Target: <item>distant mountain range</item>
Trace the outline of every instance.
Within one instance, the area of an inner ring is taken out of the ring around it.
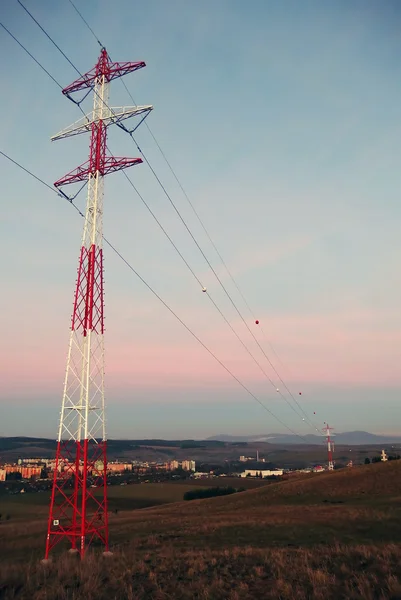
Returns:
[[[352,431],[341,433],[333,434],[333,440],[338,445],[366,445],[401,444],[401,436],[378,435],[363,431]],[[286,434],[272,433],[270,434],[265,434],[244,436],[220,434],[207,438],[207,441],[215,440],[225,442],[246,442],[250,443],[265,442],[276,444],[295,444],[299,445],[301,441],[296,435]],[[309,434],[302,436],[303,439],[311,444],[322,444],[323,435],[318,435]]]

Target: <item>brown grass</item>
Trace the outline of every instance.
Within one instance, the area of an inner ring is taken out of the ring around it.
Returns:
[[[110,525],[114,556],[105,560],[95,548],[82,562],[62,552],[47,569],[39,563],[44,548],[45,520],[31,520],[26,524],[9,522],[0,525],[0,599],[68,600],[181,599],[234,600],[266,598],[304,600],[308,599],[391,600],[401,599],[401,511],[399,507],[401,462],[307,477],[298,481],[286,481],[227,497],[180,503],[111,515]],[[330,503],[341,497],[344,504]]]
[[[0,599],[7,600],[17,598],[29,600],[97,600],[150,599],[161,600],[174,599],[235,600],[259,598],[290,600],[327,600],[327,598],[353,600],[387,600],[400,598],[401,548],[395,544],[378,549],[365,546],[350,547],[339,545],[321,548],[317,551],[309,549],[258,549],[251,547],[234,547],[224,550],[205,549],[201,551],[176,549],[173,544],[158,543],[148,539],[149,550],[140,552],[134,544],[106,559],[92,553],[81,562],[75,558],[64,555],[47,568],[32,560],[22,568],[10,565],[0,567]]]

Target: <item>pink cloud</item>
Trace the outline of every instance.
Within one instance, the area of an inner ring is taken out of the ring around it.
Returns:
[[[162,387],[166,386],[189,387],[206,387],[230,384],[231,377],[207,352],[194,341],[188,340],[187,344],[176,346],[172,343],[131,345],[110,349],[107,373],[108,384],[120,387],[139,386]],[[235,359],[227,353],[227,349],[219,355],[227,366],[237,372],[240,367],[241,375],[245,376],[250,369],[244,360],[244,365],[235,364]]]
[[[345,308],[325,314],[278,314],[267,317],[260,315],[260,323],[284,364],[284,369],[278,362],[257,326],[252,323],[253,331],[285,382],[326,383],[341,385],[369,385],[395,386],[400,385],[398,358],[401,341],[401,330],[394,325],[398,320],[398,314],[357,308],[354,304],[350,310]],[[194,340],[188,335],[171,336],[166,329],[163,337],[160,331],[153,334],[153,339],[137,338],[130,342],[131,334],[120,341],[118,335],[110,335],[106,344],[106,382],[108,390],[122,390],[171,387],[216,388],[231,388],[237,385],[227,372]],[[54,331],[46,333],[47,341],[42,337],[35,346],[24,344],[23,340],[9,346],[1,358],[3,395],[37,396],[40,391],[61,394],[67,346],[67,336]],[[216,327],[200,330],[200,337],[234,374],[253,390],[266,382],[266,378],[223,322]],[[233,322],[234,327],[274,382],[277,377],[242,324]]]
[[[387,312],[366,310],[335,312],[323,315],[280,315],[267,319],[264,329],[269,336],[269,340],[285,363],[289,365],[295,380],[328,383],[399,385],[401,381],[397,356],[401,341],[401,330],[394,326],[398,319],[398,314],[391,315]],[[277,364],[267,344],[265,352],[271,355],[273,362]],[[261,323],[266,321],[261,318]]]
[[[268,320],[261,317],[261,323],[276,351],[288,369],[282,367],[259,330],[255,328],[255,335],[281,376],[286,380],[320,383],[397,385],[401,384],[397,355],[401,342],[401,331],[392,326],[398,315],[366,310],[341,311],[322,315],[276,315]],[[206,381],[211,385],[224,384],[231,385],[232,379],[196,342],[190,339],[176,345],[169,343],[154,345],[126,346],[110,355],[110,378],[122,377],[125,382],[146,380],[161,385],[199,385]],[[265,382],[265,377],[230,331],[222,326],[212,332],[204,331],[203,339],[213,339],[209,346],[224,363],[246,384]],[[232,323],[250,350],[274,382],[277,378],[250,335],[245,331],[242,323]]]

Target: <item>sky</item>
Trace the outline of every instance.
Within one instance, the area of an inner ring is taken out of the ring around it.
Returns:
[[[197,2],[153,0],[149,2],[76,0],[76,4],[115,61],[145,61],[148,66],[124,79],[136,102],[155,106],[147,121],[258,321],[258,326],[221,262],[145,126],[137,130],[137,141],[275,369],[319,429],[326,420],[338,431],[363,430],[398,434],[401,415],[399,366],[401,335],[399,258],[401,251],[400,168],[401,108],[401,6],[397,1],[341,0],[332,3],[315,1],[227,0]],[[1,311],[0,378],[0,435],[56,436],[65,368],[74,285],[83,221],[71,206],[0,156],[1,195],[0,242]],[[201,438],[221,433],[241,435],[288,431],[228,374],[109,249],[105,249],[107,429],[110,438]],[[146,164],[129,171],[135,185],[207,289],[205,294],[121,173],[109,175],[105,187],[104,234],[142,276],[232,373],[286,426],[301,434],[314,432],[274,390],[285,389],[233,307]],[[0,50],[2,56],[1,149],[50,184],[87,159],[89,139],[84,135],[52,143],[49,137],[80,118],[78,109],[2,28]],[[27,7],[82,74],[93,67],[100,51],[97,43],[68,1],[24,0]],[[64,87],[79,76],[15,1],[1,2],[0,20]],[[138,150],[124,131],[109,129],[109,147],[116,156],[138,157]],[[272,380],[270,384],[214,307],[208,293]],[[117,80],[111,85],[110,106],[133,104]],[[81,210],[85,209],[85,192],[76,199]]]

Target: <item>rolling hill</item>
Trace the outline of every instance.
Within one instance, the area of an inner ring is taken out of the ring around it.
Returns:
[[[295,600],[322,600],[328,598],[351,600],[399,598],[401,573],[401,460],[333,472],[296,476],[288,480],[224,497],[175,503],[141,510],[127,510],[109,516],[114,557],[104,560],[91,552],[82,563],[64,553],[46,570],[37,562],[42,555],[46,523],[45,519],[29,521],[29,526],[9,523],[1,523],[3,559],[0,565],[0,597],[5,600],[16,598],[38,600],[48,597],[82,600],[102,600],[108,598],[200,600],[249,600],[256,598]]]
[[[333,434],[333,438],[337,444],[346,445],[371,445],[394,444],[401,444],[401,436],[393,435],[378,435],[363,431],[350,431],[352,432],[337,433]],[[207,438],[207,442],[213,440],[232,443],[239,442],[265,442],[273,444],[292,444],[299,445],[299,437],[292,434],[270,433],[268,434],[250,435],[248,436],[220,434]],[[303,437],[308,444],[322,444],[323,435],[307,434]]]

